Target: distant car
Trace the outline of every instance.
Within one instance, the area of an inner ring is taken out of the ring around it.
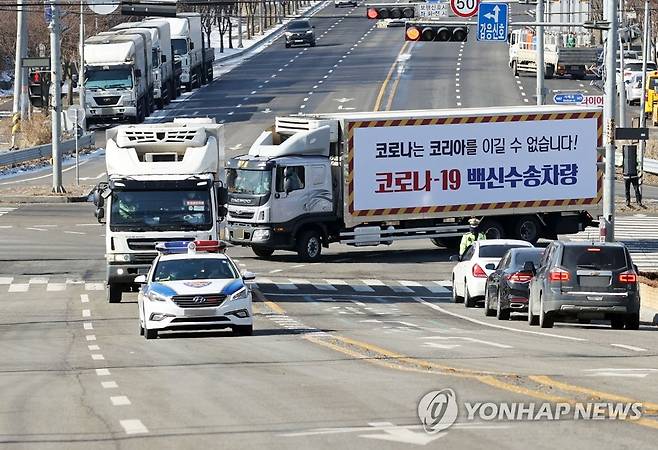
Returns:
[[[252,296],[250,288],[244,281],[254,280],[254,274],[247,272],[241,274],[234,262],[223,251],[224,243],[217,241],[174,241],[160,244],[156,247],[161,253],[154,261],[148,274],[138,276],[134,281],[143,285],[138,295],[139,323],[140,332],[147,339],[156,339],[160,330],[188,329],[231,328],[236,335],[252,335],[253,329]]]
[[[314,29],[315,27],[306,19],[292,20],[287,26],[285,33],[285,44],[286,48],[296,45],[309,45],[314,48],[316,44]]]
[[[618,83],[624,82],[625,83],[629,81],[633,77],[638,74],[642,75],[643,65],[643,60],[630,59],[632,60],[625,60],[624,65],[623,72],[618,69],[617,73],[617,77]],[[655,71],[657,66],[655,62],[647,62],[647,72]]]
[[[486,282],[484,306],[486,316],[495,316],[500,320],[508,320],[511,312],[527,312],[529,291],[529,283],[533,275],[532,271],[528,271],[524,268],[527,262],[531,262],[537,267],[544,250],[540,248],[516,248],[508,251],[502,258],[495,271],[490,274]]]
[[[344,6],[349,6],[356,7],[357,5],[357,0],[334,0],[334,5],[336,8]]]
[[[467,308],[474,307],[477,301],[484,300],[486,280],[489,274],[494,271],[501,258],[509,249],[521,247],[534,247],[527,241],[502,239],[493,239],[477,241],[467,250],[452,271],[453,301],[457,303],[464,302]],[[452,256],[451,261],[457,258]]]
[[[636,74],[630,79],[625,83],[624,88],[626,92],[626,100],[629,105],[636,104],[640,104],[643,93],[642,82],[643,74]]]
[[[546,249],[538,268],[527,268],[536,272],[530,283],[528,322],[532,325],[539,325],[543,328],[551,328],[555,322],[576,319],[580,321],[597,320],[610,320],[613,329],[638,329],[639,325],[640,299],[636,268],[626,247],[620,243],[589,243],[554,241]]]

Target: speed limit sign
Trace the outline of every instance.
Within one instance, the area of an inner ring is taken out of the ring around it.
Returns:
[[[479,5],[479,0],[450,0],[451,8],[455,15],[462,17],[471,17],[477,14]]]

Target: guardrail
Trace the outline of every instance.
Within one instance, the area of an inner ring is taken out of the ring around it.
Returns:
[[[4,165],[17,164],[32,160],[48,157],[52,155],[51,143],[25,149],[0,152],[0,166]],[[90,133],[80,137],[78,140],[78,144],[80,148],[86,147],[94,144],[94,133]],[[74,151],[75,149],[75,139],[66,140],[61,142],[60,147],[62,154]]]

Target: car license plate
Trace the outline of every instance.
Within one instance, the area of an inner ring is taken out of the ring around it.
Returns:
[[[244,239],[244,229],[240,228],[238,228],[233,231],[233,234],[236,239]]]
[[[603,300],[603,296],[587,296],[587,299],[590,300],[595,301],[599,301]]]

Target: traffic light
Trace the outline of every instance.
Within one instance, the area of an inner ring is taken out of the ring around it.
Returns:
[[[413,18],[415,17],[415,8],[414,4],[398,4],[400,3],[382,4],[372,4],[366,5],[366,14],[368,19],[378,20],[381,19],[390,19]]]
[[[30,72],[28,83],[28,92],[31,105],[38,108],[47,108],[49,104],[50,72],[35,70]]]
[[[445,23],[435,22],[429,22],[425,23],[405,23],[405,41],[440,42],[462,42],[467,41],[468,31],[467,25],[444,22]]]
[[[148,0],[144,1],[140,0],[121,0],[121,15],[143,16],[164,17],[176,17],[177,0]]]

